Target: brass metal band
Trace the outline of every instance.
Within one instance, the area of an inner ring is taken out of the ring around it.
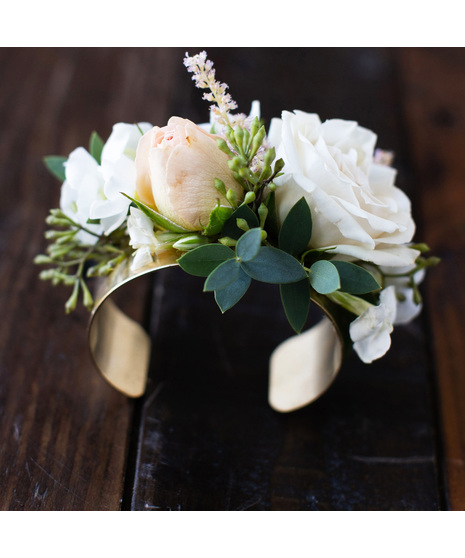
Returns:
[[[338,307],[316,293],[312,293],[312,301],[318,305],[324,314],[320,322],[306,331],[283,342],[273,352],[270,359],[268,399],[272,408],[281,412],[293,411],[310,403],[322,395],[335,379],[349,345],[344,325],[344,318]],[[129,265],[120,266],[114,273],[101,283],[96,294],[96,302],[90,318],[88,330],[89,345],[94,363],[105,379],[115,388],[129,397],[138,397],[144,394],[150,361],[151,345],[150,337],[141,325],[129,317],[116,306],[111,297],[116,290],[131,281],[149,273],[176,266],[177,253],[171,252],[161,253],[155,263],[131,273]]]

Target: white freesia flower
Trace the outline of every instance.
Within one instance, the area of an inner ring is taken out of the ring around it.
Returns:
[[[313,223],[312,248],[334,248],[332,252],[380,265],[391,266],[412,265],[419,253],[405,245],[412,239],[415,230],[410,201],[404,193],[394,185],[396,170],[372,160],[377,135],[354,122],[336,119],[322,123],[317,115],[297,111],[293,113],[284,111],[281,119],[272,119],[268,140],[277,149],[277,156],[285,161],[284,175],[276,179],[276,196],[279,218],[283,220],[291,207],[304,195],[312,211]]]
[[[134,197],[136,180],[134,159],[137,145],[141,135],[139,128],[144,132],[151,128],[150,124],[142,122],[139,126],[131,124],[119,123],[114,125],[113,130],[102,151],[101,165],[82,147],[75,149],[65,163],[65,180],[62,186],[60,206],[66,215],[95,235],[110,234],[124,222],[131,201],[120,193],[123,192]],[[98,237],[85,231],[80,231],[76,237],[81,243],[92,245],[97,241]],[[100,225],[88,224],[88,219],[100,219]]]
[[[354,349],[363,362],[368,363],[383,356],[390,348],[391,340],[390,335],[393,330],[393,324],[396,318],[396,312],[397,304],[394,286],[389,286],[380,293],[380,305],[370,307],[351,323],[349,329]]]
[[[130,239],[129,243],[135,250],[131,264],[131,269],[136,270],[145,266],[153,262],[153,255],[156,251],[159,243],[155,237],[153,223],[142,211],[137,208],[131,207],[127,223],[128,232]]]
[[[96,199],[103,198],[103,181],[100,167],[97,162],[83,147],[79,147],[70,154],[65,164],[65,180],[61,189],[60,207],[63,212],[77,223],[96,235],[101,235],[104,228],[100,225],[95,225],[87,224],[90,214],[90,209],[92,204]],[[76,234],[76,239],[83,244],[93,245],[99,237],[81,230]]]
[[[134,161],[139,140],[142,136],[141,132],[145,133],[153,127],[148,123],[141,123],[137,125],[122,123],[118,123],[113,126],[113,130],[102,151],[101,170],[104,183],[103,189],[104,199],[95,199],[90,209],[90,219],[100,219],[105,233],[109,234],[118,228],[125,220],[131,201],[121,193],[134,197],[135,193],[136,174]]]
[[[402,268],[381,268],[381,271],[386,274],[385,281],[385,286],[394,286],[396,292],[397,304],[396,318],[393,325],[407,324],[419,315],[422,309],[422,304],[417,304],[414,300],[414,295],[413,290],[409,285],[409,277],[394,277],[389,275],[393,275],[407,273],[413,269],[413,265]],[[424,278],[425,274],[425,270],[421,269],[414,274],[413,280],[418,286]]]

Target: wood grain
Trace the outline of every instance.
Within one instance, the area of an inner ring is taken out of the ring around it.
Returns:
[[[66,317],[62,309],[68,293],[38,281],[38,268],[31,263],[34,255],[44,250],[44,219],[49,208],[58,205],[59,185],[45,170],[40,159],[46,154],[66,154],[87,142],[92,129],[107,137],[113,123],[146,120],[162,126],[173,113],[200,122],[208,120],[208,106],[182,65],[183,52],[197,53],[201,47],[163,49],[0,49],[0,392],[0,510],[416,510],[465,509],[463,396],[464,391],[463,292],[465,228],[463,217],[465,58],[462,49],[208,49],[220,81],[226,81],[241,110],[247,112],[253,99],[260,99],[266,122],[284,108],[318,112],[323,119],[334,117],[353,119],[378,133],[378,146],[396,151],[397,184],[411,196],[420,234],[443,259],[441,266],[431,271],[423,287],[426,311],[416,322],[395,330],[390,353],[369,367],[350,357],[331,389],[314,405],[286,416],[275,412],[266,404],[268,357],[273,348],[290,334],[275,287],[255,285],[243,303],[222,316],[210,295],[202,293],[202,280],[172,269],[157,273],[149,293],[146,285],[124,302],[133,315],[141,318],[151,332],[154,348],[147,395],[131,402],[110,388],[93,369],[86,344],[87,315],[83,310]]]
[[[133,489],[123,504],[125,509],[148,510],[434,510],[442,507],[426,334],[420,321],[395,331],[392,351],[379,362],[367,367],[355,358],[348,361],[331,389],[315,405],[285,416],[271,410],[267,403],[268,357],[275,346],[291,334],[281,309],[276,288],[255,284],[243,303],[221,316],[212,298],[202,292],[202,281],[172,270],[157,278],[154,296],[152,336],[155,348],[149,390],[139,409],[140,437],[132,462]],[[393,52],[380,49],[264,49],[209,49],[208,54],[216,63],[218,79],[227,81],[242,110],[247,110],[253,98],[262,99],[263,115],[267,121],[285,108],[319,112],[322,118],[335,117],[351,118],[378,132],[380,146],[398,152],[399,184],[411,194],[413,189],[402,123]],[[199,97],[186,104],[185,111],[198,111],[197,121],[202,119],[202,104]]]
[[[399,59],[402,81],[405,120],[408,128],[412,157],[415,167],[416,192],[420,202],[423,236],[435,254],[442,258],[442,263],[432,272],[425,286],[429,323],[436,367],[436,376],[440,399],[442,435],[449,505],[452,510],[465,510],[465,409],[463,403],[465,392],[465,353],[463,316],[465,311],[464,285],[465,269],[465,190],[464,186],[465,164],[465,49],[405,49]]]
[[[47,154],[66,154],[79,145],[86,146],[92,129],[107,137],[114,122],[166,117],[168,93],[172,88],[170,69],[170,52],[108,49],[2,49],[0,53],[0,136],[1,140],[0,269],[0,305],[2,319],[0,323],[0,405],[1,427],[0,482],[0,508],[4,510],[116,510],[120,508],[134,403],[109,387],[93,369],[86,344],[87,314],[83,310],[69,317],[64,316],[63,305],[69,293],[38,281],[39,268],[32,264],[33,257],[46,248],[43,236],[48,209],[59,204],[59,185],[46,171],[40,159]],[[143,310],[144,292],[133,297],[134,312],[140,315]],[[149,98],[146,92],[155,79],[157,83],[157,96]],[[155,76],[164,75],[162,84]]]

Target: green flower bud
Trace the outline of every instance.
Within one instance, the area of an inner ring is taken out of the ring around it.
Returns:
[[[260,221],[260,227],[263,228],[267,217],[268,215],[268,210],[267,206],[263,203],[262,202],[258,209],[258,213]]]
[[[260,129],[262,126],[258,117],[255,117],[252,122],[250,126],[250,128],[251,136],[254,137]]]
[[[38,255],[34,258],[33,262],[37,265],[42,265],[49,264],[53,262],[53,259],[48,256],[44,255]]]
[[[284,159],[278,159],[275,164],[274,167],[274,172],[275,176],[277,174],[284,168],[285,164],[283,160]]]
[[[68,219],[57,217],[53,215],[49,215],[45,220],[46,224],[53,226],[61,226],[66,227],[70,225],[70,221]]]
[[[266,137],[266,131],[264,126],[261,126],[257,133],[253,139],[252,143],[250,156],[253,157],[257,152],[261,146],[265,137]]]
[[[208,239],[202,236],[198,235],[189,235],[191,236],[186,236],[177,241],[173,244],[173,248],[182,251],[187,251],[204,245],[209,243]]]
[[[214,182],[216,190],[219,192],[224,196],[226,196],[226,189],[225,185],[223,181],[217,178],[215,178],[215,182]]]
[[[217,240],[217,241],[226,246],[233,247],[237,244],[237,240],[233,239],[229,237],[223,237]]]
[[[236,142],[239,147],[242,147],[244,135],[244,129],[239,126],[235,128],[234,133],[234,137]]]
[[[256,197],[256,195],[254,192],[250,191],[248,192],[247,192],[244,198],[244,202],[243,203],[247,205],[255,201]]]
[[[237,195],[235,191],[231,189],[227,191],[226,196],[227,199],[230,203],[233,208],[236,208],[237,206]]]
[[[412,248],[412,249],[420,251],[422,253],[429,252],[430,250],[429,246],[425,243],[417,243],[419,244],[414,244],[409,247]]]
[[[237,218],[236,221],[237,227],[242,230],[246,232],[250,229],[248,222],[245,219],[241,218]]]
[[[49,270],[44,270],[39,273],[39,278],[44,281],[51,280],[55,275],[55,270],[51,269],[47,269]]]
[[[234,158],[228,161],[228,165],[231,170],[237,172],[242,168],[242,164],[241,159],[237,156],[234,157]]]
[[[233,157],[234,154],[233,153],[230,149],[228,145],[225,140],[218,138],[217,140],[217,144],[220,150],[230,157]]]
[[[83,294],[83,303],[86,308],[90,311],[92,309],[93,303],[93,298],[85,282],[81,279],[80,283]]]
[[[77,303],[79,288],[79,281],[75,279],[73,290],[71,295],[67,301],[65,305],[65,310],[67,314],[75,310]]]
[[[266,151],[264,157],[264,163],[270,167],[275,158],[275,149],[276,148],[272,147]]]

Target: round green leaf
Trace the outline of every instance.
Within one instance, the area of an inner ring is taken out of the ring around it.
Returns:
[[[287,317],[290,324],[296,333],[300,333],[302,330],[307,320],[310,304],[310,287],[308,278],[295,283],[283,284],[280,285],[280,291],[282,303]]]
[[[285,251],[294,256],[299,256],[307,249],[312,233],[312,219],[311,212],[306,200],[303,196],[291,209],[283,222],[279,235],[279,245],[280,249]]]
[[[253,260],[257,255],[261,246],[262,232],[260,228],[251,229],[241,236],[237,243],[236,248],[236,255],[241,261],[245,262]]]
[[[332,263],[337,269],[339,273],[341,285],[341,291],[353,294],[364,294],[379,290],[381,287],[372,274],[360,266],[350,262],[340,261],[333,261]]]
[[[237,278],[233,282],[223,289],[215,291],[215,300],[223,313],[235,305],[243,296],[248,289],[251,283],[251,278],[240,268]]]
[[[259,221],[257,216],[249,206],[245,205],[241,205],[236,209],[225,223],[222,230],[222,235],[238,240],[245,232],[237,227],[237,218],[243,219],[247,222],[250,228],[251,229],[259,226]]]
[[[225,288],[237,279],[240,269],[240,263],[235,259],[231,259],[224,262],[217,267],[207,278],[204,285],[204,291],[206,292],[220,290]]]
[[[253,279],[263,282],[275,284],[292,283],[305,279],[307,275],[303,267],[296,259],[285,252],[276,248],[267,246],[262,246],[259,251],[257,256],[251,261],[242,263],[242,269]]]
[[[181,257],[177,261],[183,270],[192,275],[206,277],[210,275],[213,270],[226,260],[235,259],[235,252],[230,248],[221,244],[215,244],[211,243],[194,249],[188,252]]]
[[[319,260],[312,265],[310,269],[310,282],[312,287],[320,294],[328,294],[333,292],[340,288],[340,280],[337,268],[330,262],[326,260]]]

